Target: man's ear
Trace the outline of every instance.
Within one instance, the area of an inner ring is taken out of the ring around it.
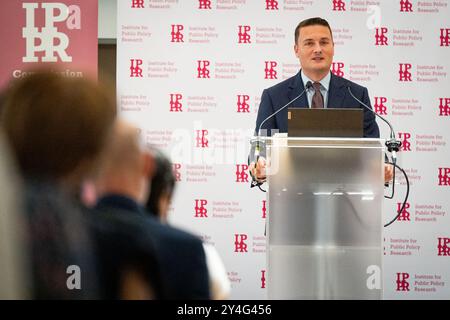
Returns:
[[[145,151],[142,153],[143,163],[143,174],[147,177],[153,177],[153,176],[155,172],[155,160],[151,153],[147,151]]]
[[[299,48],[297,44],[294,45],[294,50],[295,54],[297,57],[298,58],[299,58],[299,54],[298,50]]]

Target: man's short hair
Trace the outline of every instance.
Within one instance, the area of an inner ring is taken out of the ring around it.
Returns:
[[[312,17],[314,18],[309,18],[304,20],[299,23],[295,30],[295,44],[297,44],[298,39],[300,31],[301,28],[309,26],[319,25],[327,27],[330,31],[331,39],[333,39],[332,32],[331,28],[329,24],[325,19],[318,17]]]
[[[96,163],[110,132],[115,119],[116,109],[115,99],[106,88],[90,80],[82,78],[66,78],[53,72],[45,71],[39,71],[13,82],[4,97],[1,124],[21,170],[26,177],[37,177],[57,180],[66,176],[78,168],[80,164]]]

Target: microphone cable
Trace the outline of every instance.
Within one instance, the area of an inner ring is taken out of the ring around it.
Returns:
[[[405,171],[400,167],[396,164],[388,162],[386,162],[386,163],[394,165],[394,177],[395,175],[395,169],[398,168],[403,174],[405,178],[406,182],[406,191],[405,198],[403,202],[401,207],[397,213],[397,214],[391,221],[384,225],[384,227],[387,227],[397,220],[398,218],[405,208],[409,195],[410,186],[408,177]],[[387,198],[392,199],[392,197],[388,197],[384,196]]]
[[[399,211],[395,217],[388,223],[383,226],[386,227],[390,225],[397,220],[401,213],[404,209],[409,195],[409,181],[406,173],[401,167],[397,165],[396,161],[397,159],[396,152],[398,152],[401,145],[401,141],[397,140],[396,137],[395,132],[391,124],[383,117],[375,112],[363,102],[354,96],[349,86],[347,86],[348,91],[353,98],[357,101],[363,106],[381,119],[389,126],[390,130],[390,139],[385,142],[386,147],[392,156],[392,162],[386,162],[384,163],[393,165],[392,191],[390,196],[383,196],[388,199],[393,199],[395,192],[395,172],[397,167],[404,175],[406,181],[407,187],[405,198]]]

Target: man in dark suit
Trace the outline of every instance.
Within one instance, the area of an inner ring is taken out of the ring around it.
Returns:
[[[154,246],[163,279],[165,297],[169,299],[210,299],[209,280],[205,255],[201,239],[189,233],[173,227],[160,223],[154,215],[147,212],[144,207],[150,188],[149,182],[152,171],[152,159],[149,153],[145,152],[139,141],[139,134],[137,128],[119,119],[115,126],[113,136],[109,141],[100,172],[95,181],[96,189],[100,197],[95,208],[99,214],[113,216],[115,220],[120,220],[126,225],[134,225],[141,235],[135,235],[143,241],[149,241],[149,246]]]
[[[294,76],[276,85],[264,90],[262,96],[256,123],[256,133],[261,129],[274,129],[278,132],[287,132],[287,108],[275,113],[305,90],[305,83],[307,88],[304,94],[291,104],[290,107],[317,108],[364,108],[364,137],[373,138],[379,138],[379,129],[374,114],[365,108],[349,93],[349,88],[355,97],[370,106],[370,101],[367,88],[361,86],[346,79],[333,75],[330,70],[334,54],[334,45],[331,28],[326,20],[317,17],[301,21],[295,31],[295,40],[294,51],[301,64],[301,70]],[[264,181],[265,177],[264,169],[265,165],[264,158],[257,165],[250,163],[250,171],[257,180]],[[392,166],[385,166],[385,181],[389,181],[392,177]],[[268,135],[274,133],[268,131]]]
[[[257,119],[256,131],[262,122],[271,115],[294,98],[305,89],[304,82],[308,77],[301,70],[294,76],[274,86],[264,90],[262,96]],[[325,78],[325,83],[328,82],[328,85],[322,89],[328,96],[324,98],[324,102],[329,102],[323,107],[336,108],[361,108],[360,103],[353,98],[348,91],[348,87],[355,96],[366,104],[370,106],[370,102],[367,88],[361,86],[346,79],[336,76],[329,72]],[[287,132],[287,107],[285,109],[266,121],[260,129],[277,129],[281,132]],[[379,138],[379,129],[373,113],[364,108],[364,137],[371,138]],[[292,104],[292,107],[310,108],[314,90],[312,88]]]

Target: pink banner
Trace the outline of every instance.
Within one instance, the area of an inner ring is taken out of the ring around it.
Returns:
[[[0,5],[0,39],[2,46],[0,53],[0,88],[4,87],[11,78],[20,78],[26,76],[29,71],[37,67],[47,67],[66,76],[77,77],[97,77],[98,43],[97,33],[98,29],[98,1],[71,0],[45,1],[29,1],[3,0]]]

